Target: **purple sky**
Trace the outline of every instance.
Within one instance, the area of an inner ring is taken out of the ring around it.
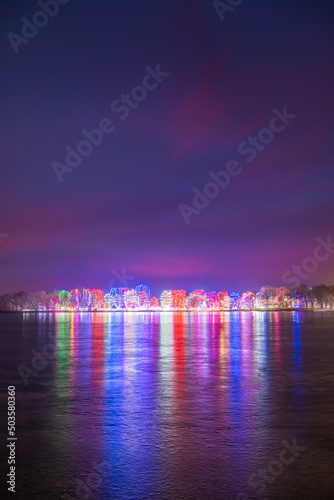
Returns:
[[[149,284],[158,296],[164,288],[254,290],[265,284],[283,286],[282,273],[313,255],[318,239],[333,235],[334,191],[334,120],[333,23],[334,5],[327,1],[245,0],[221,21],[210,0],[172,2],[168,0],[70,1],[26,43],[19,43],[15,52],[7,33],[21,34],[24,16],[31,20],[40,7],[36,1],[3,1],[1,7],[1,132],[0,293],[23,290],[84,287],[105,289],[123,285],[115,277],[124,271],[135,278],[128,280],[129,288],[141,282]],[[51,164],[56,161],[65,164],[66,146],[74,148],[85,138],[81,131],[95,129],[103,118],[109,118],[115,127],[70,174],[65,172],[60,183]],[[192,205],[194,187],[203,192],[212,172],[224,171],[229,160],[237,160],[243,170],[186,224],[178,205]],[[237,149],[271,122],[274,107],[282,112],[284,107],[296,117],[250,162]],[[109,105],[141,84],[149,66],[154,69],[159,63],[161,71],[169,73],[122,121]],[[334,284],[334,252],[303,280],[309,285],[320,283]]]

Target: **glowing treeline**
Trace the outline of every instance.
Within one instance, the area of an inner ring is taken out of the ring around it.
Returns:
[[[39,309],[45,309],[57,311],[93,311],[126,310],[225,310],[274,309],[280,309],[316,307],[329,308],[334,307],[334,296],[333,287],[318,286],[313,289],[302,285],[290,290],[285,287],[262,287],[259,292],[248,291],[241,294],[236,292],[218,291],[206,291],[197,289],[187,295],[185,289],[173,290],[164,290],[159,299],[151,295],[151,290],[148,286],[141,284],[132,289],[126,288],[112,288],[108,294],[98,289],[76,289],[69,291],[62,290],[53,296],[48,304],[39,303]],[[321,287],[326,288],[321,291]]]
[[[259,292],[248,291],[241,294],[236,292],[195,290],[187,295],[186,290],[164,290],[159,298],[152,296],[150,287],[141,284],[132,289],[126,288],[112,288],[107,294],[98,289],[74,289],[70,291],[60,290],[10,293],[0,296],[0,311],[108,311],[119,310],[130,311],[134,310],[143,311],[167,310],[201,311],[210,310],[214,311],[231,310],[274,309],[309,308],[334,309],[334,286],[320,285],[310,288],[303,284],[290,289],[283,287],[278,288],[270,286],[262,287]]]

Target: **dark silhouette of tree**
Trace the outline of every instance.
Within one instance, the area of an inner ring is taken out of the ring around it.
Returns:
[[[330,287],[327,286],[323,284],[315,286],[311,289],[310,296],[314,298],[320,307],[321,309],[326,308],[330,305],[331,301],[331,292]]]

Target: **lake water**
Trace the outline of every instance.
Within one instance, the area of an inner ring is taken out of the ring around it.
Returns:
[[[7,385],[16,386],[16,456],[16,499],[74,498],[183,500],[246,499],[333,499],[334,492],[334,312],[235,312],[220,313],[181,312],[137,313],[26,313],[0,314],[2,345],[1,364],[3,375],[1,380],[2,422],[6,422]],[[35,354],[44,352],[48,360],[38,358]],[[3,479],[8,471],[2,464]]]

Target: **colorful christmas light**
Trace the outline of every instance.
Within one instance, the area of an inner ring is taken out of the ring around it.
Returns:
[[[150,311],[216,311],[266,309],[299,308],[308,306],[308,301],[305,289],[290,290],[285,287],[262,287],[259,292],[246,291],[241,294],[237,292],[217,291],[212,290],[208,292],[198,288],[187,295],[185,289],[171,290],[164,290],[159,299],[151,295],[151,289],[146,285],[141,284],[131,289],[126,287],[112,288],[108,293],[98,289],[74,289],[70,291],[64,290],[54,290],[50,292],[40,292],[36,303],[35,310],[70,311]]]

